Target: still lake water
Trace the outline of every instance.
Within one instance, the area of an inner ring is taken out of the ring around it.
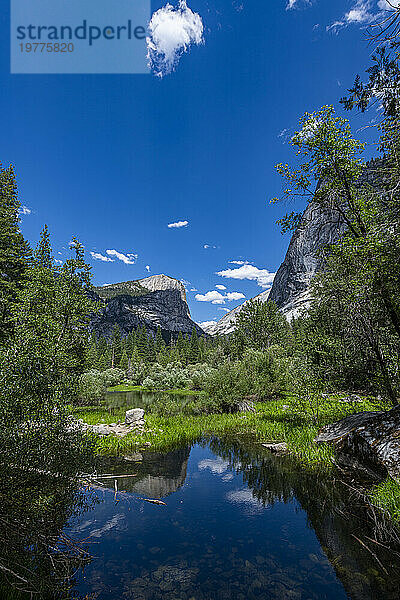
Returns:
[[[385,575],[377,560],[355,539],[373,535],[358,510],[350,507],[346,491],[324,474],[303,472],[290,458],[272,456],[260,446],[245,441],[212,439],[164,454],[150,452],[133,454],[119,459],[105,459],[101,469],[104,474],[136,475],[132,477],[101,479],[102,485],[94,491],[100,502],[89,512],[71,522],[67,531],[76,538],[88,540],[93,561],[77,578],[76,590],[99,600],[333,600],[398,600],[400,587],[399,569],[393,557],[381,556],[379,547],[371,543],[390,576]],[[167,506],[151,504],[140,498],[162,499]],[[115,494],[115,480],[119,490]]]
[[[197,396],[174,394],[168,394],[168,392],[134,391],[126,392],[114,391],[112,392],[107,392],[103,399],[103,405],[112,412],[119,409],[125,409],[127,410],[133,407],[142,408],[146,411],[150,410],[156,404],[166,399],[172,400],[179,403],[183,406],[197,399]]]

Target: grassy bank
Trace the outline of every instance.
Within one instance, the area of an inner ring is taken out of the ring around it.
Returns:
[[[206,414],[196,415],[168,414],[168,405],[164,404],[164,415],[146,414],[146,429],[142,436],[131,434],[123,438],[110,437],[98,439],[97,451],[102,454],[110,453],[117,454],[131,451],[145,445],[157,450],[168,450],[179,444],[192,442],[206,435],[222,435],[226,434],[247,435],[261,443],[272,442],[286,442],[291,453],[297,455],[300,460],[309,465],[322,465],[327,468],[332,468],[332,452],[329,446],[313,444],[313,440],[322,425],[343,417],[355,411],[372,410],[377,406],[368,400],[352,405],[334,402],[332,398],[326,398],[320,405],[309,410],[304,406],[299,409],[298,405],[289,397],[256,404],[255,412],[230,414]],[[75,409],[75,415],[90,424],[117,422],[124,419],[125,409],[108,409],[104,407],[94,406]],[[171,400],[171,408],[177,408]]]

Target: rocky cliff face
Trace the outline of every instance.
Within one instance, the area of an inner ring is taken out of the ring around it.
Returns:
[[[133,329],[143,326],[155,333],[159,327],[166,339],[177,336],[179,332],[191,334],[194,326],[200,336],[204,331],[192,321],[186,299],[185,288],[181,282],[165,275],[157,275],[140,280],[108,285],[100,288],[95,288],[95,297],[102,305],[100,312],[92,318],[91,327],[97,334],[108,337],[116,323],[125,335]]]
[[[269,299],[275,302],[289,320],[299,315],[302,308],[306,307],[310,300],[309,286],[312,280],[318,270],[322,267],[324,260],[322,249],[328,244],[336,242],[345,228],[343,222],[338,221],[337,213],[329,209],[323,208],[316,204],[310,203],[304,212],[301,223],[293,234],[284,260],[276,274],[270,294]]]
[[[301,223],[292,236],[286,256],[275,277],[269,298],[275,302],[289,320],[299,315],[302,309],[308,306],[310,301],[310,284],[317,271],[323,267],[324,261],[322,250],[325,246],[336,242],[345,230],[345,224],[338,217],[338,212],[322,206],[312,201],[307,207],[303,215]],[[360,186],[367,184],[379,191],[381,185],[382,159],[374,159],[368,163],[359,180],[358,185]]]
[[[304,212],[301,223],[293,234],[284,260],[277,272],[271,289],[263,292],[253,299],[264,301],[273,300],[289,320],[299,315],[302,309],[308,306],[310,299],[310,284],[315,274],[323,265],[323,257],[322,250],[327,244],[336,242],[344,229],[344,224],[337,219],[337,214],[331,210],[322,208],[316,204],[310,203]],[[211,335],[225,335],[231,333],[235,327],[234,323],[237,315],[247,302],[234,309],[214,325],[206,326],[206,332]]]
[[[302,309],[308,306],[310,299],[310,284],[315,274],[323,265],[323,257],[322,250],[327,244],[336,242],[344,229],[344,224],[337,219],[337,213],[329,209],[325,209],[314,203],[310,203],[304,212],[301,223],[293,234],[284,260],[277,272],[271,289],[263,292],[253,299],[264,301],[273,300],[289,320],[299,315]],[[237,315],[247,302],[234,309],[214,325],[206,326],[206,332],[211,335],[225,335],[231,333],[235,327],[234,322]]]

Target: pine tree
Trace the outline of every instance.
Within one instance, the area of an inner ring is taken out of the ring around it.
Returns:
[[[158,326],[155,341],[155,350],[157,355],[164,352],[165,348],[165,343],[162,335],[160,326],[159,328]]]
[[[188,349],[188,358],[189,362],[194,363],[198,362],[199,356],[199,341],[196,329],[197,328],[193,327],[190,339],[190,341]]]
[[[136,342],[135,335],[135,331],[133,328],[132,330],[128,335],[126,339],[126,351],[128,356],[132,356],[132,354],[134,350]]]
[[[154,337],[150,334],[148,337],[147,352],[147,361],[150,362],[155,362],[156,358],[156,349]]]
[[[198,358],[199,362],[203,362],[205,360],[206,350],[206,344],[204,336],[202,336],[199,338],[198,345],[199,351]]]
[[[147,361],[148,351],[148,342],[147,333],[145,327],[142,327],[137,330],[136,337],[136,341],[138,352],[140,357],[143,361]]]
[[[15,302],[18,290],[21,289],[30,262],[31,252],[28,244],[24,239],[19,227],[19,213],[21,206],[17,196],[17,189],[14,172],[12,166],[4,170],[0,163],[0,344],[10,335],[12,328],[10,317],[12,306]]]
[[[133,364],[141,362],[141,357],[138,350],[137,346],[135,346],[132,353],[131,357],[131,361],[132,363]]]
[[[107,339],[103,336],[101,336],[98,341],[98,346],[97,350],[98,354],[98,367],[100,370],[104,370],[108,368],[110,366],[108,360],[108,348]]]
[[[111,340],[112,362],[112,366],[115,367],[119,364],[122,354],[122,348],[121,331],[119,325],[115,324],[112,331]]]
[[[181,330],[178,334],[178,337],[176,343],[176,353],[179,357],[179,359],[184,360],[185,354],[185,341],[182,333]]]
[[[124,348],[119,364],[119,368],[125,371],[128,369],[128,365],[129,361],[127,353],[126,348]]]
[[[90,338],[89,341],[86,353],[85,369],[88,370],[93,369],[97,369],[99,360],[98,356],[98,352],[96,335],[93,333]]]

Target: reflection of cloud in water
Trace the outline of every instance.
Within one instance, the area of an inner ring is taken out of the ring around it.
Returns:
[[[227,471],[229,466],[229,463],[221,458],[222,457],[218,457],[214,459],[207,459],[201,460],[198,464],[198,468],[200,471],[209,469],[212,473],[217,475],[221,475]]]
[[[226,494],[226,499],[230,502],[234,504],[242,504],[253,513],[261,513],[265,508],[253,495],[251,490],[247,488],[231,491]]]
[[[79,533],[84,531],[89,527],[95,523],[95,520],[86,520],[80,525],[74,528],[74,533]]]
[[[117,514],[104,524],[101,528],[93,530],[90,534],[89,538],[90,537],[100,538],[104,534],[113,529],[117,528],[121,528],[121,525],[125,518],[124,514]]]
[[[233,479],[234,477],[233,473],[228,473],[224,475],[223,474],[222,479],[224,481],[229,481]]]

